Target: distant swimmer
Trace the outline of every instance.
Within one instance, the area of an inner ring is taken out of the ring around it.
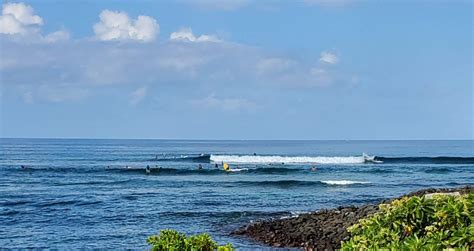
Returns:
[[[155,160],[158,160],[158,155],[156,155],[155,158]]]
[[[314,165],[311,167],[311,171],[315,172],[316,170],[317,172],[317,169],[315,165]]]
[[[149,165],[147,165],[146,168],[146,173],[147,175],[151,173],[151,169]]]
[[[218,164],[216,162],[215,167],[216,168],[218,168]]]
[[[201,164],[198,165],[198,170],[202,170],[203,168]]]
[[[21,169],[26,169],[26,166],[22,165],[21,164]]]
[[[254,153],[252,154],[255,156],[258,154]]]

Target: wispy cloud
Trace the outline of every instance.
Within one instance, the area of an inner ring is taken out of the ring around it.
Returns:
[[[289,69],[297,64],[294,60],[283,58],[272,57],[270,58],[264,58],[258,61],[256,65],[256,69],[259,74],[265,74],[280,73],[289,70]]]
[[[221,41],[217,36],[213,35],[208,35],[204,34],[199,36],[195,36],[192,31],[191,28],[184,27],[175,32],[171,33],[170,38],[170,40],[177,41],[199,42],[221,42]]]
[[[228,111],[249,110],[253,109],[257,106],[255,103],[244,98],[234,98],[216,97],[216,95],[211,95],[201,99],[190,100],[191,105],[201,108],[204,107],[204,108],[217,109]]]
[[[146,86],[145,86],[137,89],[130,94],[129,104],[134,106],[138,104],[143,101],[144,98],[146,97],[148,89]]]
[[[56,84],[41,84],[37,85],[23,85],[19,86],[19,91],[22,98],[24,102],[31,104],[39,102],[45,102],[60,103],[66,101],[79,101],[89,96],[90,94],[89,90],[81,86],[55,85]]]
[[[319,60],[324,63],[331,64],[333,65],[338,63],[339,61],[339,60],[338,56],[333,53],[324,51],[324,52],[321,53],[320,58]]]
[[[144,44],[140,43],[103,43],[88,40],[66,43],[61,46],[53,46],[47,43],[35,44],[18,43],[6,40],[2,44],[3,48],[0,72],[3,78],[4,86],[14,89],[16,85],[63,84],[67,86],[84,86],[91,89],[113,86],[130,85],[165,86],[171,83],[176,86],[190,86],[204,84],[208,86],[215,86],[238,85],[243,88],[278,86],[290,88],[315,88],[329,85],[335,81],[328,81],[315,68],[320,68],[326,71],[325,76],[330,75],[332,79],[339,74],[337,64],[338,59],[326,56],[315,65],[301,59],[270,56],[264,49],[233,43],[177,43],[173,42]],[[330,65],[331,71],[327,70]]]

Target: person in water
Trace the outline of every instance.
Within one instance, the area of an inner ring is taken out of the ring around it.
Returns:
[[[316,170],[317,172],[317,169],[315,165],[314,165],[311,167],[311,171],[315,172]]]
[[[147,165],[146,168],[146,174],[150,174],[151,173],[151,169],[149,165]]]
[[[201,164],[198,165],[198,170],[202,170],[203,168]]]
[[[215,167],[216,168],[218,168],[218,164],[216,162]]]
[[[224,163],[223,166],[224,171],[228,172],[231,171],[231,170],[228,164],[226,163]]]

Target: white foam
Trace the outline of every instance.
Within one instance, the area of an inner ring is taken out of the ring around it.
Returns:
[[[232,168],[228,170],[231,172],[237,172],[244,171],[248,171],[248,168]]]
[[[305,163],[328,164],[361,164],[365,162],[365,158],[362,156],[336,157],[326,157],[318,156],[320,157],[298,156],[293,157],[281,156],[266,156],[244,155],[211,155],[210,160],[214,162],[239,163]]]
[[[327,180],[325,181],[320,181],[323,183],[331,185],[343,185],[360,184],[367,184],[371,182],[360,181],[342,180]]]

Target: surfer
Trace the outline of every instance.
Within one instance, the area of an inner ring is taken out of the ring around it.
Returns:
[[[22,165],[21,164],[21,169],[26,169],[26,166]]]
[[[149,165],[147,165],[146,168],[146,173],[147,175],[151,173],[151,169]]]
[[[216,168],[218,168],[218,164],[216,162],[215,167]]]
[[[231,171],[231,170],[228,164],[227,163],[223,163],[223,169],[228,172]]]

